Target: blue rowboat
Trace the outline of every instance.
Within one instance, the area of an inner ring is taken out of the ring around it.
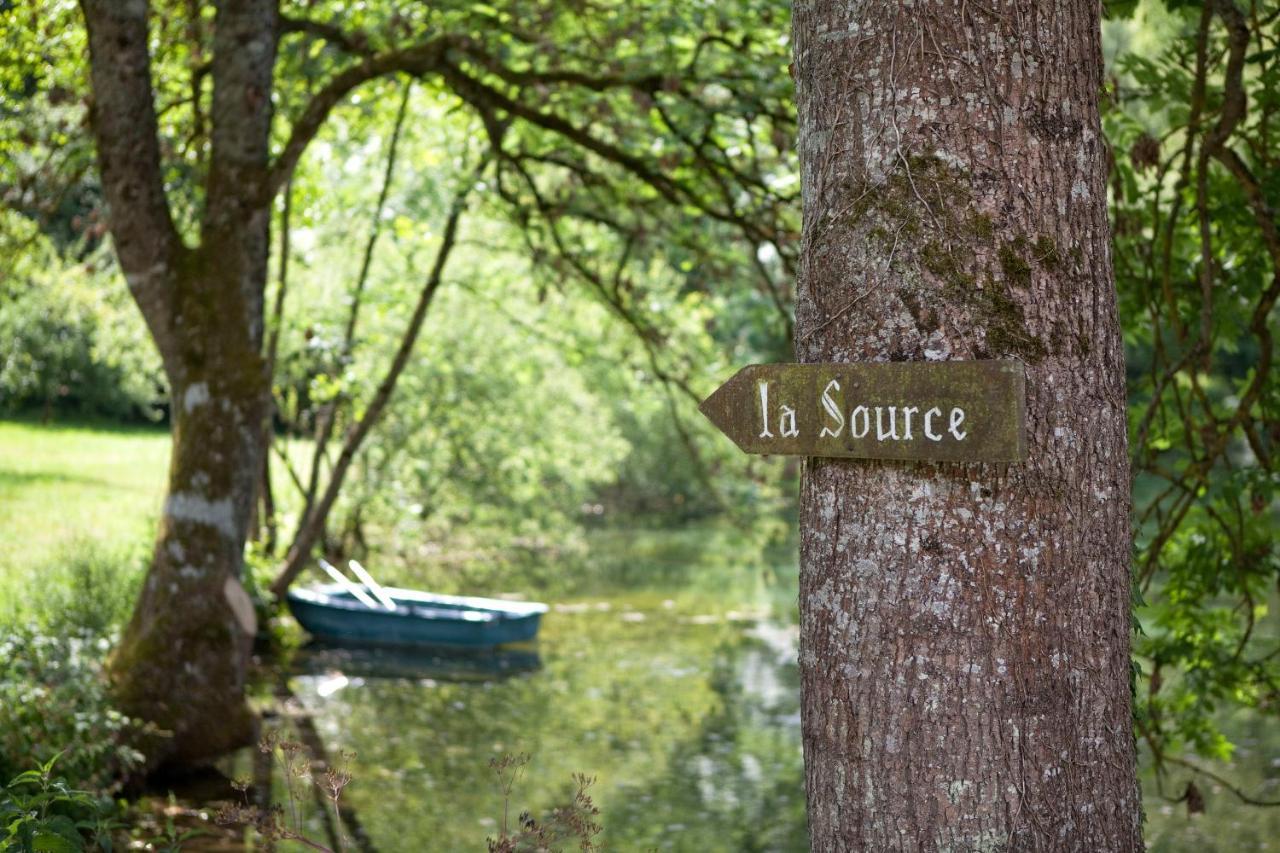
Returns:
[[[486,598],[440,595],[389,587],[380,587],[394,603],[395,609],[372,607],[360,600],[349,587],[334,584],[290,590],[287,595],[288,608],[302,627],[313,636],[334,643],[346,643],[409,646],[446,646],[480,648],[530,640],[535,637],[547,605],[535,602],[517,602]]]

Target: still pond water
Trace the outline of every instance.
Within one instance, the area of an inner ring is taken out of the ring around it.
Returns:
[[[503,819],[504,799],[488,762],[504,754],[528,753],[530,762],[511,793],[510,818],[527,809],[537,816],[572,797],[574,772],[595,776],[594,796],[608,849],[619,851],[807,851],[799,723],[795,574],[793,553],[743,566],[718,558],[664,580],[662,593],[624,583],[608,594],[556,600],[535,645],[498,658],[416,660],[402,656],[305,649],[294,663],[288,686],[328,753],[351,752],[353,782],[343,795],[374,849],[381,851],[481,851]],[[1208,811],[1195,817],[1158,797],[1147,773],[1148,848],[1154,851],[1238,851],[1280,849],[1280,810],[1244,806],[1210,782],[1202,783]],[[1280,739],[1270,721],[1243,717],[1227,724],[1239,747],[1236,766],[1225,771],[1252,791],[1272,799],[1280,797]],[[301,819],[313,838],[324,839],[325,828],[315,813]],[[251,755],[243,754],[227,769],[250,776]],[[1180,794],[1186,778],[1173,776],[1164,787]],[[289,801],[281,780],[276,778],[277,802]],[[283,727],[282,736],[296,736],[297,718]]]

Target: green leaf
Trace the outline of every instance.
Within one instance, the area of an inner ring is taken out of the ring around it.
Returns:
[[[39,831],[33,836],[32,849],[38,853],[79,853],[83,848],[82,844],[74,843],[64,836],[49,831]]]
[[[64,754],[65,750],[61,750],[40,766],[40,770],[42,775],[46,776],[50,775],[54,765],[58,760]]]

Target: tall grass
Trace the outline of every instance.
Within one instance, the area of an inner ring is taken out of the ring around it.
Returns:
[[[32,618],[39,628],[47,633],[72,632],[108,636],[121,627],[130,614],[145,572],[150,550],[143,541],[128,545],[111,545],[88,539],[76,539],[67,544],[35,574],[30,596]]]
[[[18,569],[9,568],[0,578],[0,630],[22,628],[53,635],[88,635],[105,638],[116,632],[128,617],[144,574],[149,551],[141,541],[131,544],[113,544],[82,537],[66,541],[35,565]]]

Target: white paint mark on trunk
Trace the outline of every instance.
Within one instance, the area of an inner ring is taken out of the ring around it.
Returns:
[[[212,501],[200,495],[184,493],[173,493],[166,501],[165,514],[172,519],[206,525],[214,528],[227,537],[235,537],[236,531],[232,501],[227,498]]]
[[[209,389],[207,383],[203,382],[198,382],[188,386],[183,396],[183,405],[185,412],[189,413],[199,406],[208,403],[210,399]]]

